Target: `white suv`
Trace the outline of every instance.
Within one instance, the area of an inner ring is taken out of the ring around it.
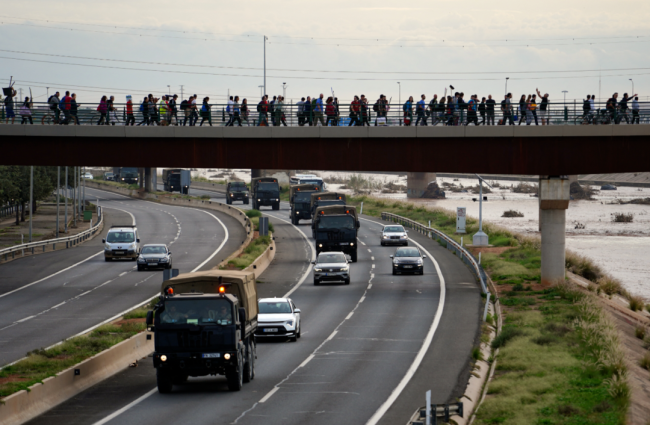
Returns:
[[[112,226],[109,230],[106,239],[101,239],[105,246],[104,247],[104,255],[105,261],[110,261],[115,258],[127,258],[136,261],[139,255],[140,241],[136,226]]]

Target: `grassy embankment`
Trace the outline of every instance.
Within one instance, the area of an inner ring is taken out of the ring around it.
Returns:
[[[235,269],[242,270],[249,266],[267,249],[271,242],[270,236],[256,236],[240,255],[228,261],[227,266],[222,266],[221,269]],[[254,227],[254,231],[259,231],[259,218],[263,214],[257,210],[248,210],[244,213],[251,219]],[[272,223],[269,222],[269,233],[274,231]]]
[[[540,284],[541,251],[539,239],[514,233],[500,227],[484,223],[483,228],[500,252],[482,253],[482,264],[496,286],[504,313],[502,331],[493,342],[493,348],[500,348],[494,379],[489,385],[488,396],[479,411],[476,423],[485,424],[610,424],[623,423],[629,399],[625,368],[615,329],[598,306],[593,295],[570,288],[567,283],[553,288],[543,288]],[[456,219],[454,213],[443,209],[419,207],[407,202],[391,201],[364,196],[350,198],[349,203],[359,206],[364,201],[364,214],[377,217],[383,212],[389,212],[427,224],[431,219],[431,225],[459,242],[461,235],[455,235]],[[593,289],[613,293],[624,293],[620,284],[607,276],[596,266],[585,258],[570,253],[567,257],[567,268],[584,277],[599,282]],[[465,239],[478,230],[478,222],[468,217]],[[494,323],[495,318],[488,317],[489,322]]]
[[[73,338],[47,350],[41,349],[28,353],[26,358],[13,365],[6,367],[0,371],[0,399],[21,390],[26,390],[31,386],[42,381],[91,357],[145,330],[144,321],[124,321],[113,324],[106,324],[96,329],[89,334]],[[124,319],[136,317],[127,314]]]

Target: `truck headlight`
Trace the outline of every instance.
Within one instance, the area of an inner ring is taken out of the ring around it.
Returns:
[[[354,243],[352,242],[351,241],[350,246],[354,246]]]
[[[165,362],[167,360],[167,356],[165,355],[161,355],[160,358],[161,361]]]
[[[296,214],[298,215],[301,213],[298,211],[296,211]]]
[[[229,360],[231,356],[230,353],[226,353],[225,355],[224,353],[224,358],[225,360]]]
[[[279,201],[279,199],[276,199],[276,201]]]
[[[262,199],[258,199],[258,202],[262,201],[260,200]]]
[[[322,248],[324,246],[321,244],[319,244],[319,248]]]

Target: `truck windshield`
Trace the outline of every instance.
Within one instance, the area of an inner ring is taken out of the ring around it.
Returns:
[[[311,200],[311,193],[309,192],[297,192],[294,196],[294,202],[310,202]]]
[[[245,183],[243,182],[234,182],[236,183],[231,183],[231,190],[236,190],[240,191],[245,190],[247,189]]]
[[[133,232],[109,232],[106,239],[108,243],[131,243],[135,242],[135,236]]]
[[[319,230],[336,229],[355,229],[354,217],[347,215],[343,216],[322,216],[318,226]]]
[[[160,324],[213,324],[228,325],[233,323],[232,308],[230,303],[224,299],[206,299],[202,300],[196,299],[168,299],[160,316]]]
[[[284,301],[278,302],[259,302],[259,314],[273,314],[292,313],[291,308],[288,302]]]
[[[134,167],[123,167],[121,170],[122,173],[127,174],[138,174],[138,168]]]
[[[267,182],[260,182],[257,187],[259,191],[279,191],[279,187],[277,183]]]
[[[345,205],[345,202],[341,200],[319,200],[315,205],[319,206],[318,207],[334,205]]]
[[[322,184],[322,180],[315,180],[305,179],[301,179],[300,182],[300,184],[311,184],[316,185],[320,187]]]

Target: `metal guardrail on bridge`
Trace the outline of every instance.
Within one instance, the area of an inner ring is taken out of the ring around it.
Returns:
[[[426,226],[418,222],[392,213],[382,212],[381,215],[382,220],[391,221],[415,230],[424,235],[439,242],[456,255],[466,264],[467,264],[480,282],[482,291],[486,296],[486,302],[483,317],[484,322],[486,319],[490,298],[490,294],[486,286],[487,278],[485,272],[475,257],[457,242],[439,230]]]
[[[0,260],[8,260],[10,255],[12,259],[16,257],[16,253],[20,253],[24,256],[25,250],[30,250],[33,255],[36,248],[42,247],[42,251],[45,252],[47,246],[52,244],[52,249],[56,250],[56,244],[66,244],[66,249],[76,245],[86,240],[95,235],[103,221],[103,215],[101,212],[101,207],[98,207],[98,216],[99,218],[93,226],[91,221],[91,227],[87,230],[71,236],[28,243],[17,245],[0,250]]]

